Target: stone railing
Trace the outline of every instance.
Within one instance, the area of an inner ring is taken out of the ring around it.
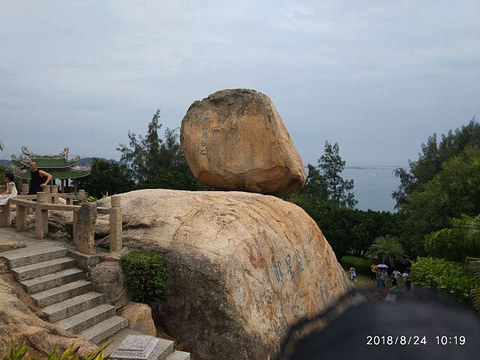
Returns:
[[[111,252],[122,250],[122,219],[121,198],[115,195],[111,197],[111,208],[101,207],[97,207],[96,203],[85,203],[81,205],[59,204],[58,197],[64,197],[63,194],[58,194],[58,188],[52,192],[53,186],[48,188],[49,192],[38,192],[37,195],[20,195],[9,200],[9,204],[1,206],[0,221],[0,227],[11,226],[10,204],[16,205],[16,227],[17,231],[24,231],[26,227],[27,214],[33,210],[35,221],[35,237],[39,239],[45,238],[48,234],[48,213],[50,210],[63,211],[73,211],[73,237],[75,246],[77,250],[86,254],[95,254],[94,238],[95,226],[98,214],[109,214],[109,222],[110,232],[109,239]],[[84,191],[81,197],[84,198]]]

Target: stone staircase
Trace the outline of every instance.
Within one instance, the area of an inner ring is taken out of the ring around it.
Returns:
[[[6,261],[13,275],[30,295],[34,303],[42,310],[45,319],[70,332],[81,335],[89,341],[98,344],[129,325],[127,319],[116,315],[116,310],[114,306],[105,303],[104,295],[91,291],[92,284],[84,279],[85,275],[83,271],[75,267],[75,260],[68,256],[67,248],[56,246],[49,246],[43,248],[31,249],[25,248],[0,254]]]

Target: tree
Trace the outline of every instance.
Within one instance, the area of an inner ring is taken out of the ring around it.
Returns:
[[[305,186],[301,190],[301,194],[305,195],[308,199],[319,201],[328,201],[328,192],[327,185],[325,179],[321,174],[319,169],[308,163],[307,168],[308,172]]]
[[[91,166],[91,173],[88,177],[80,179],[79,183],[82,188],[86,190],[88,194],[99,198],[105,194],[112,195],[133,190],[135,184],[132,178],[132,172],[125,165],[106,161],[105,159],[93,158]]]
[[[326,141],[324,149],[324,153],[318,161],[318,167],[324,179],[328,195],[328,199],[338,206],[346,206],[353,209],[357,202],[354,198],[354,194],[349,191],[354,189],[354,180],[345,180],[340,176],[345,167],[346,162],[342,160],[339,154],[339,147],[337,142],[333,145]]]
[[[4,145],[2,141],[0,139],[0,151],[3,151],[4,149]]]
[[[469,269],[473,275],[474,279],[474,286],[470,293],[472,306],[477,313],[480,313],[480,258],[472,258],[467,259]]]
[[[407,202],[400,207],[400,214],[404,217],[403,232],[403,238],[408,240],[409,244],[407,247],[418,255],[422,254],[423,237],[429,233],[449,227],[451,219],[460,217],[461,214],[475,216],[480,213],[480,157],[480,149],[475,149],[467,146],[460,154],[444,162],[441,171],[430,181],[426,184],[423,190],[414,191]]]
[[[138,136],[134,133],[128,132],[129,146],[122,144],[116,149],[121,152],[121,161],[125,162],[133,172],[134,179],[140,182],[145,180],[150,177],[153,177],[159,174],[160,166],[159,155],[161,145],[163,141],[159,138],[158,132],[162,126],[159,122],[160,116],[160,110],[157,110],[148,126],[147,134],[145,138],[140,135]]]
[[[404,263],[406,260],[406,255],[404,250],[399,240],[395,237],[386,235],[388,236],[382,236],[376,239],[373,244],[369,248],[370,256],[372,259],[376,259],[382,262],[382,263],[386,263],[392,266],[395,266],[395,264]]]
[[[329,201],[318,201],[302,193],[297,193],[288,197],[288,200],[303,208],[318,225],[326,238],[332,247],[338,259],[347,254],[354,254],[358,256],[365,256],[368,251],[369,246],[373,243],[374,239],[382,235],[399,234],[398,215],[387,212],[363,211],[335,205]]]
[[[148,125],[147,133],[145,137],[128,132],[129,145],[120,144],[117,150],[122,153],[121,160],[131,169],[133,176],[138,188],[163,188],[193,190],[205,188],[192,175],[182,149],[178,140],[178,136],[175,130],[166,129],[164,138],[162,139],[159,134],[162,125],[160,122],[160,110],[157,110],[152,119]]]
[[[442,169],[442,164],[449,159],[459,154],[467,147],[480,148],[480,124],[473,118],[467,125],[457,129],[453,132],[451,129],[446,135],[442,135],[439,143],[436,134],[431,135],[428,139],[426,144],[422,144],[418,160],[414,161],[409,160],[409,172],[405,169],[401,168],[396,169],[394,173],[400,180],[400,184],[397,191],[393,192],[392,197],[397,201],[396,208],[400,208],[402,204],[407,202],[413,192],[423,191],[427,183],[433,179]]]
[[[438,231],[426,235],[424,241],[426,253],[431,257],[442,258],[451,261],[464,262],[467,257],[480,257],[480,238],[476,233],[472,236],[472,231],[479,223],[478,217],[474,218],[463,214],[461,217],[451,220],[451,227],[442,229]]]
[[[354,198],[354,194],[350,192],[354,186],[354,180],[344,180],[341,175],[346,163],[340,156],[338,142],[333,145],[326,141],[323,154],[318,161],[318,168],[308,164],[308,172],[306,184],[302,190],[302,194],[315,201],[321,202],[328,201],[338,206],[345,206],[349,208],[354,208],[357,202]]]

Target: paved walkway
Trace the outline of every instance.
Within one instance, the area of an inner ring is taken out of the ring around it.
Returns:
[[[62,241],[57,241],[46,239],[40,240],[28,235],[28,233],[22,232],[17,232],[14,227],[0,227],[0,244],[4,242],[20,242],[25,244],[29,249],[33,249],[37,247],[40,247],[56,245],[57,246],[61,244],[63,245],[66,243]]]

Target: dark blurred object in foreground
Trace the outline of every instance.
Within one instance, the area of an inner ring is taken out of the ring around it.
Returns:
[[[291,328],[283,345],[278,360],[343,359],[366,359],[411,360],[422,359],[449,360],[480,359],[480,320],[470,308],[463,307],[451,300],[426,289],[416,289],[415,291],[399,294],[394,302],[365,302],[350,308],[338,316],[354,294],[350,293],[340,299],[336,305],[314,318],[302,321]],[[327,324],[321,331],[312,330],[326,323]]]

